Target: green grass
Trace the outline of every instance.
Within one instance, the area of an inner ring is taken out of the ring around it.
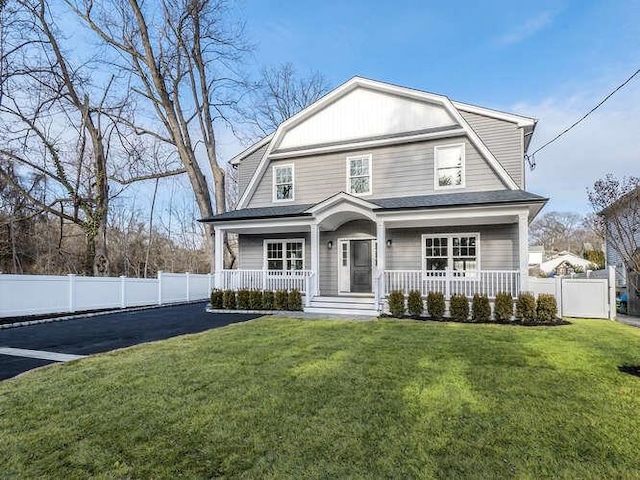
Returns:
[[[0,384],[0,477],[111,478],[239,477],[250,478],[541,478],[640,478],[640,379],[617,371],[619,364],[640,364],[640,330],[607,321],[576,320],[572,326],[535,328],[390,320],[373,322],[305,321],[267,317],[257,321],[106,354],[42,369]]]

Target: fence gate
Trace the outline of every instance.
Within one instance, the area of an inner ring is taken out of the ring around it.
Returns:
[[[606,318],[609,316],[608,281],[605,279],[575,279],[563,278],[561,287],[562,305],[562,312],[564,316],[572,317],[595,318]]]
[[[603,278],[572,278],[566,277],[544,278],[529,278],[529,288],[536,296],[543,293],[555,295],[558,305],[560,316],[590,318],[615,318],[615,268],[610,266]]]

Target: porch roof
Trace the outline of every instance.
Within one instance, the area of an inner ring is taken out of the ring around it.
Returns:
[[[528,204],[535,203],[540,204],[540,209],[549,199],[544,197],[521,190],[498,190],[494,191],[465,192],[373,199],[367,199],[366,201],[377,206],[372,209],[377,212],[390,211],[398,211],[410,209],[423,209],[457,207],[476,205],[519,204]],[[306,211],[322,202],[315,204],[281,205],[234,210],[199,220],[203,222],[221,223],[226,221],[294,217],[308,217],[312,215]]]

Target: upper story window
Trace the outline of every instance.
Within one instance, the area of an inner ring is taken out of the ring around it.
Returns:
[[[370,154],[361,156],[347,157],[347,192],[354,195],[364,195],[371,194],[372,190],[371,172],[372,170],[371,165],[372,157]]]
[[[281,201],[294,200],[294,167],[292,163],[288,165],[277,165],[273,167],[273,202]]]
[[[450,145],[436,146],[434,150],[435,166],[435,189],[461,188],[465,186],[465,144],[457,144],[455,145]]]

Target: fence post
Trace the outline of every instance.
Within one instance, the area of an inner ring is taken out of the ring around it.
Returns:
[[[615,290],[616,278],[616,270],[615,266],[608,266],[608,291],[609,309],[608,318],[611,320],[615,320],[617,316],[616,305],[616,294]]]
[[[158,289],[158,305],[162,305],[162,273],[163,273],[160,269],[157,273],[157,277],[158,283],[157,281]]]
[[[185,273],[186,281],[186,297],[187,301],[190,301],[190,273],[188,272]]]
[[[126,277],[127,276],[123,275],[119,277],[121,281],[120,298],[121,300],[120,305],[122,309],[126,308],[127,305],[126,300]]]
[[[68,274],[69,284],[69,312],[75,312],[76,306],[76,274]]]
[[[554,276],[555,282],[555,294],[557,302],[558,310],[558,314],[560,318],[563,318],[563,306],[562,283],[562,276]]]
[[[450,269],[447,268],[445,271],[445,300],[449,301],[450,300],[451,292],[451,282],[452,278]]]

